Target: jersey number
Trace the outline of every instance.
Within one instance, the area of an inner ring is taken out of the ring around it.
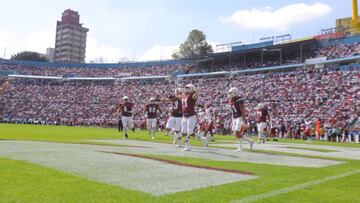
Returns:
[[[148,110],[149,113],[156,113],[156,108],[154,107],[150,107]]]
[[[174,101],[173,109],[176,110],[178,109],[179,105],[178,101],[176,101],[175,103]]]
[[[185,100],[184,98],[182,102],[183,108],[187,108],[188,101],[187,97]]]
[[[232,106],[233,113],[238,113],[238,111],[235,107],[235,106],[236,105]]]

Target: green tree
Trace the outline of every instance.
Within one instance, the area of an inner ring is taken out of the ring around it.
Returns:
[[[213,53],[213,49],[211,45],[206,41],[206,36],[202,31],[198,30],[195,29],[190,32],[185,42],[180,45],[179,50],[172,55],[173,58],[186,58],[199,56],[204,55],[211,53]]]
[[[35,61],[46,62],[49,60],[44,56],[36,52],[24,51],[25,52],[20,52],[11,56],[11,60],[18,60],[31,61]]]

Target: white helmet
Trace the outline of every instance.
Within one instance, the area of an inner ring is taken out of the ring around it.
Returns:
[[[237,96],[238,96],[238,88],[234,87],[232,88],[230,88],[228,92],[229,97],[232,97],[230,98]]]
[[[151,97],[149,101],[152,103],[156,102],[155,101],[155,98],[153,97]]]
[[[176,96],[178,94],[180,94],[184,92],[182,88],[176,88],[175,91]]]
[[[129,100],[128,96],[124,96],[123,99],[124,100]]]
[[[187,84],[185,87],[185,92],[189,93],[196,92],[196,87],[192,84]]]
[[[262,103],[259,103],[257,107],[259,108],[257,109],[262,109],[266,106]]]

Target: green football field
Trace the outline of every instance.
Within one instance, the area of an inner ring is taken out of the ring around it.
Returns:
[[[39,144],[39,148],[45,143],[54,146],[79,146],[118,150],[134,148],[131,141],[137,141],[142,144],[147,143],[151,146],[162,146],[162,143],[171,143],[171,138],[159,132],[155,140],[151,139],[146,132],[138,131],[129,133],[130,142],[123,141],[122,136],[114,129],[69,127],[17,125],[0,124],[0,202],[355,202],[360,202],[358,191],[360,187],[360,161],[355,155],[360,149],[360,144],[314,142],[310,145],[305,145],[304,141],[285,140],[272,145],[279,146],[278,151],[266,148],[255,147],[253,151],[246,150],[242,161],[215,160],[200,156],[194,157],[189,155],[194,152],[178,152],[186,155],[147,153],[138,150],[135,154],[145,157],[150,163],[150,159],[154,159],[178,164],[189,165],[199,168],[211,168],[223,171],[229,170],[249,173],[256,178],[194,189],[157,195],[117,185],[104,183],[78,173],[73,173],[54,167],[50,167],[41,162],[37,163],[19,158],[33,152],[26,149],[15,149],[23,153],[12,155],[6,151],[5,146],[20,143],[27,147],[27,141],[33,145]],[[268,163],[261,163],[246,161],[246,155],[254,155],[285,158],[287,157],[337,161],[339,164],[320,167],[306,167],[272,164],[270,159]],[[216,136],[216,142],[211,144],[210,148],[225,150],[232,154],[234,141],[232,137]],[[346,152],[354,152],[347,156],[341,157],[336,154],[340,149]],[[192,145],[201,146],[200,142],[196,140],[191,140]],[[39,156],[43,156],[41,149],[36,149]],[[131,158],[139,161],[144,158]],[[164,184],[164,190],[169,189]]]

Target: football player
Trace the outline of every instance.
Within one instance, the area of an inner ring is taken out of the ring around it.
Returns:
[[[128,137],[128,130],[131,129],[134,131],[133,116],[133,108],[134,104],[131,102],[130,102],[128,97],[124,95],[123,99],[123,103],[119,105],[121,106],[120,107],[118,111],[119,112],[121,113],[121,118],[123,126],[123,130],[125,135],[126,140]]]
[[[149,104],[146,105],[145,110],[147,118],[147,128],[149,132],[149,134],[152,138],[153,139],[155,138],[155,134],[157,126],[157,115],[160,114],[161,114],[161,112],[158,104],[155,103],[155,98],[151,97],[149,101]]]
[[[235,137],[238,138],[238,142],[239,146],[237,150],[238,151],[242,151],[243,149],[242,142],[243,138],[247,140],[249,144],[249,149],[252,150],[253,146],[253,141],[252,141],[245,135],[246,123],[246,115],[244,103],[239,96],[239,92],[237,88],[233,87],[235,88],[231,88],[228,92],[229,101],[228,102],[231,108],[232,114],[232,130],[234,134]]]
[[[197,114],[197,130],[196,137],[197,137],[199,141],[201,141],[205,144],[203,138],[204,140],[205,129],[204,125],[205,121],[205,113],[203,108],[200,108]]]
[[[205,124],[204,128],[205,132],[204,136],[207,137],[207,134],[210,133],[210,135],[209,140],[214,141],[214,135],[216,131],[216,110],[212,105],[210,102],[206,104],[205,109]]]
[[[170,97],[164,100],[167,102],[171,102],[171,107],[170,111],[171,113],[169,119],[167,120],[166,127],[167,133],[168,133],[173,136],[173,143],[174,145],[177,141],[178,142],[177,147],[181,147],[182,146],[181,141],[181,136],[180,131],[181,133],[182,112],[182,95],[183,91],[181,88],[177,88],[174,95],[168,96]]]
[[[183,116],[182,123],[182,127],[181,131],[184,138],[185,136],[185,146],[184,151],[191,151],[190,138],[190,136],[196,136],[194,135],[194,131],[196,124],[196,113],[195,108],[197,100],[197,95],[195,86],[191,84],[189,84],[185,86],[185,94],[183,95],[182,102],[182,108]]]
[[[206,148],[207,146],[208,148],[208,141],[210,140],[214,140],[213,137],[214,134],[216,130],[215,129],[215,107],[214,109],[209,101],[206,105],[205,103],[205,111],[201,117],[201,120],[198,122],[201,124],[199,130],[200,128],[200,132],[198,135],[199,140],[201,140]],[[208,136],[208,133],[210,133],[210,136]]]
[[[266,130],[267,128],[267,122],[269,122],[271,121],[269,112],[263,103],[259,103],[257,107],[256,117],[258,134],[258,139],[259,143],[265,143],[266,137],[267,137],[266,135],[268,131]]]

